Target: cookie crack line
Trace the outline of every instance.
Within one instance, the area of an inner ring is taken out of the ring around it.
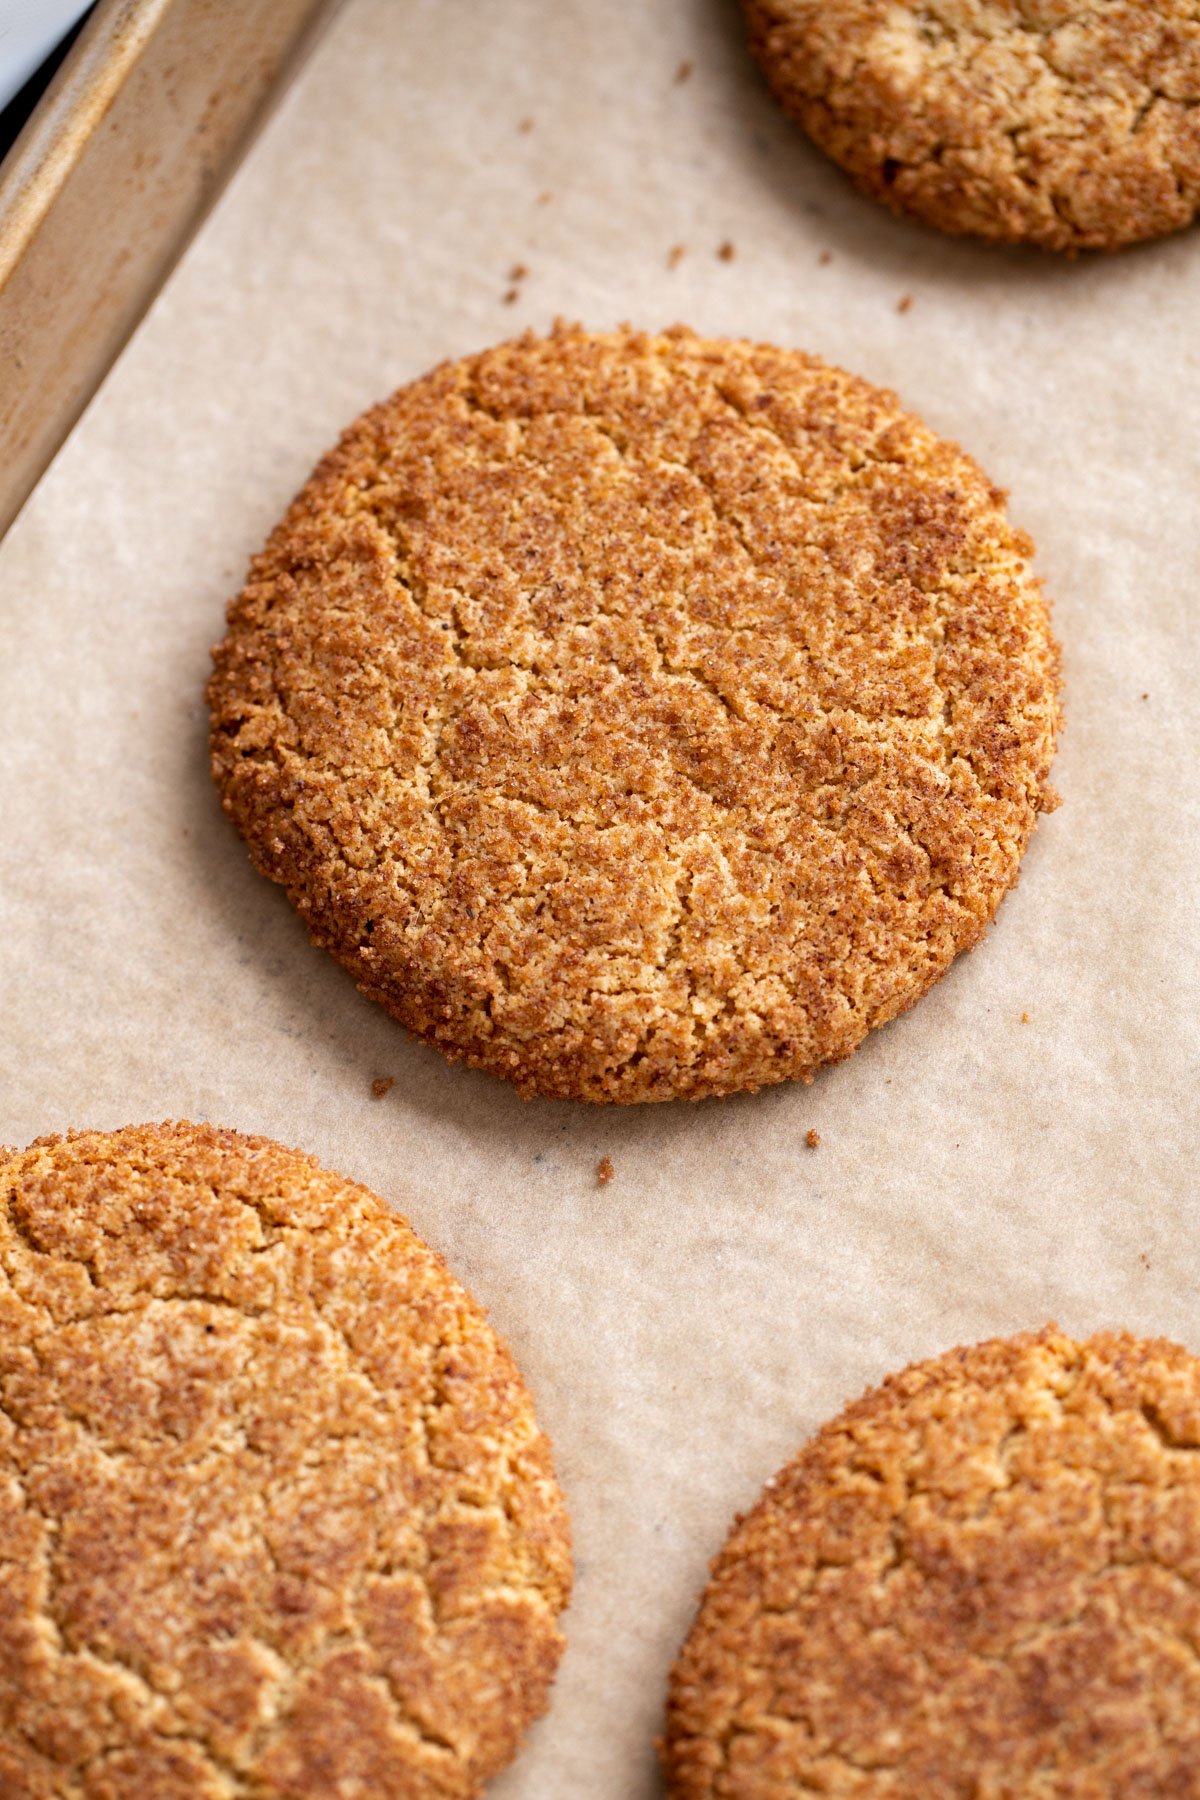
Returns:
[[[802,354],[759,345],[564,327],[434,371],[364,417],[320,468],[250,572],[211,681],[213,773],[259,869],[284,885],[317,940],[418,1037],[533,1094],[610,1102],[702,1098],[811,1075],[917,998],[991,918],[1050,794],[1046,779],[1058,721],[1057,653],[1025,539],[1006,522],[1002,496],[957,448],[933,436],[889,395]],[[677,869],[696,858],[692,924],[677,931]]]
[[[249,1322],[276,1319],[274,1307],[256,1307],[191,1286],[172,1295],[151,1295],[140,1305],[98,1308],[50,1328],[28,1341],[42,1377],[46,1374],[43,1351],[51,1342],[78,1324],[138,1317],[153,1309],[156,1314],[177,1306],[229,1311]],[[390,1420],[396,1413],[396,1396],[382,1389],[343,1323],[329,1316],[312,1293],[307,1296],[313,1315],[327,1333],[342,1345],[349,1366],[357,1372],[371,1392],[376,1404]],[[429,1434],[431,1414],[454,1409],[436,1367],[436,1344],[425,1345],[426,1391],[414,1414],[421,1426],[426,1468],[435,1469]],[[89,1419],[59,1394],[56,1404],[64,1417],[79,1427],[96,1453],[107,1461],[136,1460],[138,1447],[120,1450],[102,1442]],[[488,1509],[512,1536],[513,1519],[502,1495],[513,1476],[512,1458],[505,1455],[497,1465],[501,1494],[500,1502]],[[193,1459],[172,1460],[171,1471],[176,1477],[201,1464],[221,1460],[229,1447],[224,1443],[205,1443]],[[310,1240],[337,1237],[332,1227],[311,1227],[292,1236]],[[266,1223],[269,1218],[264,1205],[241,1193],[235,1198]],[[356,1442],[358,1435],[325,1432],[322,1442]],[[249,1446],[243,1434],[238,1449],[261,1458],[266,1453]],[[0,1413],[18,1428],[20,1422],[7,1408],[0,1394]],[[530,1601],[549,1611],[545,1596],[534,1590]],[[287,1243],[287,1229],[273,1225],[277,1242]],[[247,1247],[242,1254],[258,1254],[274,1244]],[[481,1505],[459,1494],[455,1504],[474,1507]],[[94,1277],[92,1286],[103,1289],[102,1279]],[[164,1427],[167,1436],[184,1441]],[[379,1569],[369,1565],[367,1573],[379,1573]],[[27,1233],[26,1242],[35,1243]]]

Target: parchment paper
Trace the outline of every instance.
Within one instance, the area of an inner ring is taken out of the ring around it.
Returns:
[[[1200,1345],[1193,1210],[1200,1003],[1197,975],[1197,571],[1200,566],[1200,231],[1113,259],[1063,261],[943,240],[860,199],[775,110],[749,64],[735,7],[722,0],[351,0],[0,551],[0,941],[5,1057],[0,1138],[169,1116],[205,1118],[300,1144],[398,1203],[491,1309],[533,1384],[574,1512],[580,1576],[556,1698],[496,1800],[642,1800],[659,1792],[653,1749],[666,1671],[731,1516],[824,1417],[888,1371],[957,1342],[1057,1320],[1080,1333],[1110,1322]],[[1055,773],[1066,803],[1041,828],[994,930],[917,1008],[815,1083],[722,1102],[620,1110],[533,1103],[410,1042],[308,939],[282,894],[255,875],[208,782],[202,697],[209,650],[246,559],[342,424],[405,378],[561,312],[601,326],[624,318],[800,344],[887,384],[1012,489],[1014,516],[1034,535],[1065,651],[1068,728]]]

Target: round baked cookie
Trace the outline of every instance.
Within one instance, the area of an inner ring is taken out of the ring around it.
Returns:
[[[259,869],[285,886],[312,931],[405,1026],[446,1053],[510,1079],[522,1093],[618,1102],[711,1096],[811,1074],[913,1002],[984,929],[1016,871],[1047,790],[1057,717],[1057,656],[1026,538],[1007,523],[1001,494],[960,450],[936,437],[885,392],[799,352],[671,333],[561,329],[435,369],[355,423],[291,507],[232,606],[210,686],[214,777]]]
[[[671,1680],[663,1756],[673,1800],[795,1800],[811,1794],[897,1800],[1197,1800],[1200,1773],[1200,1362],[1173,1344],[1106,1332],[1079,1344],[1052,1329],[955,1351],[893,1377],[826,1426],[773,1482],[726,1542]]]
[[[1053,0],[744,0],[752,49],[780,103],[865,192],[946,232],[1066,250],[1114,248],[1186,227],[1200,208],[1200,0],[1116,0],[1089,6]]]
[[[366,1190],[267,1140],[179,1123],[40,1140],[23,1152],[0,1151],[0,1794],[16,1800],[465,1800],[510,1759],[528,1722],[543,1710],[562,1644],[556,1620],[571,1583],[568,1525],[549,1454],[516,1368],[479,1308],[405,1222]]]

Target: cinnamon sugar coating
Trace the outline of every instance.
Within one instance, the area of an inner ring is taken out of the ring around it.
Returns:
[[[468,1800],[512,1757],[526,1724],[543,1709],[562,1643],[556,1620],[571,1583],[568,1527],[544,1438],[508,1352],[439,1259],[373,1194],[266,1140],[181,1123],[40,1140],[24,1152],[0,1151],[0,1791],[7,1800],[294,1800]]]
[[[1079,1344],[1053,1329],[955,1351],[893,1377],[826,1426],[775,1479],[723,1548],[671,1680],[663,1756],[672,1800],[795,1800],[810,1794],[887,1800],[1194,1800],[1200,1795],[1200,1362],[1173,1344],[1106,1332]]]
[[[803,354],[754,344],[561,327],[437,369],[358,420],[290,508],[233,604],[209,689],[214,777],[259,869],[285,886],[316,939],[417,1036],[534,1094],[609,1102],[699,1098],[811,1075],[913,1002],[986,927],[1052,794],[1046,784],[1058,719],[1057,654],[1026,538],[1007,523],[1002,495],[958,448],[934,436],[889,394]]]
[[[1200,0],[1109,0],[1103,5],[1079,5],[1076,0],[774,0],[743,0],[753,50],[781,104],[866,193],[949,233],[1036,244],[1053,250],[1110,249],[1185,228],[1200,210]]]

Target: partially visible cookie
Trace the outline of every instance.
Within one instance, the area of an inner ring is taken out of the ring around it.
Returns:
[[[563,328],[437,368],[358,420],[290,508],[232,607],[210,687],[213,775],[259,869],[285,886],[315,937],[351,969],[361,988],[437,1049],[511,1080],[523,1094],[625,1102],[707,1097],[811,1075],[914,1002],[985,930],[1052,795],[1047,779],[1058,722],[1057,652],[1026,538],[1007,521],[1003,495],[966,455],[903,410],[893,395],[797,351],[694,336]]]
[[[792,1800],[815,1793],[882,1800],[1190,1800],[1200,1796],[1200,1362],[1173,1344],[1106,1332],[1079,1344],[1052,1329],[952,1352],[892,1378],[834,1419],[773,1481],[717,1557],[697,1618],[671,1677],[664,1759],[673,1800]]]
[[[511,1757],[528,1722],[543,1710],[562,1644],[557,1619],[571,1583],[568,1526],[545,1440],[513,1362],[478,1307],[404,1221],[367,1191],[266,1140],[181,1123],[40,1140],[24,1152],[0,1151],[0,1791],[7,1800],[298,1800],[469,1800]]]
[[[1061,250],[1110,249],[1185,228],[1200,210],[1200,4],[1195,0],[1112,0],[1096,7],[1046,0],[743,0],[754,52],[780,102],[865,192],[944,231]]]

